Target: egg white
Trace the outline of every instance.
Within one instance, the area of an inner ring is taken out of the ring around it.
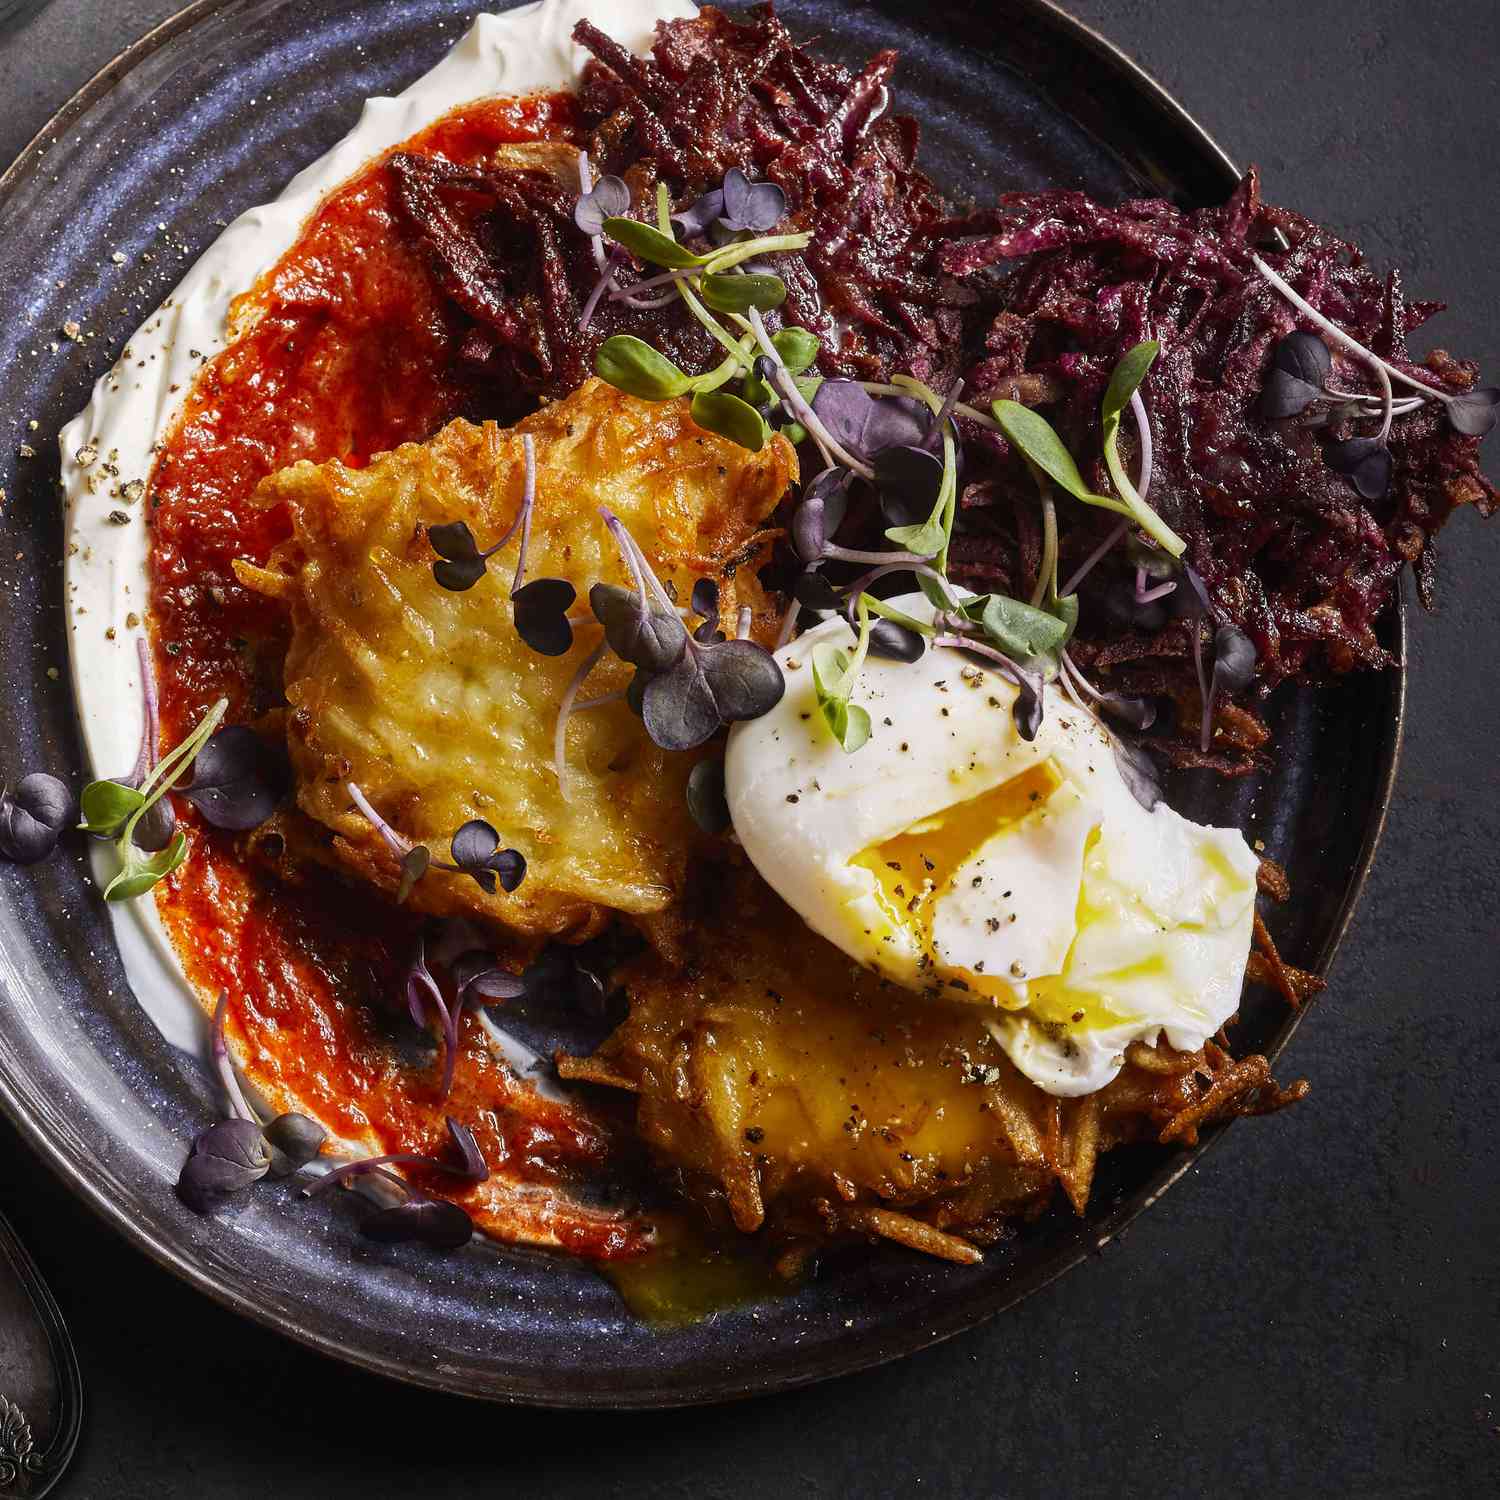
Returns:
[[[1198,826],[1163,804],[1149,812],[1133,797],[1118,771],[1108,730],[1050,686],[1036,741],[1020,739],[1011,711],[1017,690],[1002,677],[948,648],[929,649],[915,664],[868,658],[851,699],[871,715],[872,738],[850,755],[829,734],[817,706],[810,662],[814,645],[851,643],[849,625],[835,618],[779,651],[788,691],[772,713],[733,728],[726,753],[726,789],[735,831],[757,870],[813,930],[883,976],[922,995],[984,1006],[990,1028],[1021,1071],[1049,1093],[1072,1096],[1094,1092],[1117,1074],[1131,1040],[1195,1050],[1237,1010],[1251,937],[1258,862],[1238,830]],[[891,602],[916,618],[930,619],[931,606],[916,594]]]

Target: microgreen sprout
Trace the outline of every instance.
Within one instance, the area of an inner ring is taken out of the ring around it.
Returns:
[[[641,691],[641,714],[649,736],[665,750],[695,749],[725,724],[761,716],[779,701],[785,689],[781,671],[768,651],[751,640],[694,640],[678,620],[676,609],[641,549],[618,518],[607,510],[600,512],[635,582],[636,592],[597,583],[589,597],[612,649],[648,676]]]
[[[1115,490],[1126,503],[1132,518],[1143,532],[1174,557],[1180,557],[1187,545],[1146,502],[1128,476],[1119,457],[1118,440],[1123,412],[1137,394],[1160,350],[1159,343],[1146,341],[1136,345],[1125,354],[1112,374],[1101,408],[1102,445],[1106,467]]]
[[[326,1128],[308,1116],[297,1112],[287,1112],[278,1116],[264,1127],[264,1135],[272,1150],[271,1177],[289,1176],[317,1159],[328,1136]]]
[[[1004,652],[972,636],[956,634],[944,634],[936,637],[934,643],[978,656],[1018,688],[1018,695],[1012,711],[1018,731],[1023,739],[1029,742],[1035,739],[1043,721],[1044,709],[1044,685],[1040,673],[1027,668]]]
[[[1358,436],[1327,445],[1324,458],[1331,468],[1348,478],[1362,499],[1381,499],[1388,491],[1394,465],[1387,443],[1393,419],[1427,403],[1420,397],[1394,402],[1388,366],[1371,355],[1367,361],[1381,389],[1378,397],[1335,391],[1327,386],[1333,362],[1327,346],[1314,334],[1297,329],[1280,340],[1273,351],[1272,368],[1263,388],[1260,405],[1262,414],[1273,421],[1299,416],[1305,425],[1325,425],[1334,419],[1377,417],[1382,421],[1377,436]]]
[[[994,414],[1006,436],[1029,461],[1068,494],[1086,504],[1113,511],[1128,518],[1174,557],[1180,557],[1186,544],[1146,502],[1126,474],[1118,454],[1118,435],[1121,415],[1144,378],[1159,348],[1155,343],[1143,343],[1129,351],[1114,372],[1102,408],[1105,463],[1119,498],[1096,494],[1087,487],[1073,458],[1052,425],[1037,413],[1013,401],[1003,400],[994,403]]]
[[[221,990],[216,1002],[210,1029],[210,1056],[227,1100],[230,1116],[196,1135],[179,1177],[176,1190],[184,1203],[198,1213],[209,1213],[224,1197],[252,1186],[267,1175],[287,1176],[317,1157],[328,1134],[320,1124],[301,1114],[286,1112],[265,1126],[244,1095],[228,1051],[225,1030],[228,994]]]
[[[621,178],[611,175],[601,176],[590,188],[589,184],[591,176],[587,152],[579,152],[580,184],[583,190],[575,207],[574,219],[579,229],[597,241],[602,240],[605,221],[628,213],[631,200],[629,188]],[[598,257],[602,260],[603,252],[601,246]]]
[[[190,1154],[181,1171],[177,1184],[177,1193],[186,1206],[201,1214],[207,1213],[228,1195],[245,1190],[266,1176],[272,1164],[271,1148],[258,1124],[242,1117],[219,1121],[195,1137]]]
[[[455,1203],[421,1194],[404,1179],[389,1172],[387,1168],[398,1165],[422,1166],[473,1183],[485,1182],[490,1174],[471,1131],[449,1115],[445,1121],[451,1141],[463,1164],[458,1167],[421,1153],[402,1152],[357,1159],[329,1171],[301,1191],[308,1198],[361,1176],[377,1175],[404,1194],[400,1203],[374,1211],[361,1222],[361,1232],[368,1237],[388,1244],[415,1240],[444,1251],[461,1248],[473,1238],[473,1223],[467,1213]]]
[[[451,1116],[445,1116],[445,1122],[451,1141],[463,1164],[456,1167],[427,1154],[408,1152],[391,1153],[378,1156],[357,1158],[332,1169],[308,1184],[301,1190],[304,1197],[318,1196],[334,1186],[394,1165],[419,1165],[473,1183],[483,1182],[489,1178],[488,1168],[470,1130]]]
[[[114,841],[120,868],[104,889],[105,900],[116,901],[138,897],[183,863],[187,854],[187,836],[180,830],[175,831],[165,848],[148,854],[135,842],[136,829],[193,763],[216,730],[228,706],[227,699],[220,699],[208,710],[185,739],[163,757],[137,788],[125,786],[116,781],[96,781],[86,786],[80,800],[83,831]]]
[[[260,826],[272,815],[290,783],[290,772],[284,750],[271,745],[247,725],[232,725],[219,728],[208,740],[194,762],[191,781],[177,789],[212,826],[233,831],[246,831]]]
[[[19,864],[32,864],[47,858],[54,850],[62,832],[73,819],[75,803],[72,793],[62,781],[46,773],[32,773],[21,778],[14,788],[0,788],[0,858]]]
[[[405,901],[414,885],[433,868],[470,876],[487,895],[494,895],[497,885],[508,893],[515,891],[524,879],[527,861],[517,849],[501,849],[499,835],[490,824],[480,819],[470,819],[457,829],[450,839],[451,862],[435,859],[427,845],[408,839],[383,818],[357,783],[347,780],[343,783],[352,803],[386,845],[402,870],[397,897],[398,904]]]
[[[260,1124],[259,1115],[249,1104],[242,1090],[229,1053],[225,1029],[228,1004],[228,992],[222,989],[217,998],[210,1028],[210,1054],[233,1116]]]
[[[637,307],[659,306],[677,297],[726,352],[726,363],[702,376],[690,377],[664,355],[633,335],[617,335],[605,340],[596,354],[596,373],[609,383],[644,400],[664,400],[693,393],[695,422],[756,452],[770,439],[768,425],[758,403],[719,388],[735,373],[752,376],[752,360],[745,340],[735,336],[713,316],[718,312],[740,321],[780,307],[787,296],[783,279],[751,264],[767,254],[805,249],[809,234],[766,234],[785,212],[785,195],[772,183],[751,183],[742,170],[732,169],[722,186],[674,217],[664,184],[658,184],[656,225],[626,216],[627,200],[604,179],[580,198],[574,218],[584,232],[609,238],[616,250],[606,257],[601,240],[594,247],[602,276],[583,309],[582,322],[586,327],[604,294]],[[624,289],[614,283],[616,251],[664,271]],[[694,239],[711,230],[723,237],[720,243],[703,253],[691,250],[678,236]],[[661,301],[644,301],[639,294],[661,288]],[[600,212],[609,203],[622,204],[615,215]]]
[[[708,757],[696,763],[689,775],[686,790],[687,805],[695,823],[707,834],[720,835],[728,831],[732,823],[726,797],[724,761],[718,757]]]
[[[1457,432],[1465,436],[1482,437],[1492,430],[1500,414],[1500,388],[1489,387],[1458,393],[1445,392],[1416,378],[1374,354],[1315,308],[1258,255],[1252,255],[1252,263],[1268,283],[1317,326],[1373,370],[1382,372],[1387,380],[1395,380],[1444,405],[1449,422]],[[1384,402],[1389,420],[1390,399],[1387,392]],[[1313,384],[1304,372],[1302,378],[1306,384]]]
[[[436,583],[448,590],[460,593],[474,586],[487,571],[488,559],[504,548],[519,530],[520,538],[510,593],[514,626],[526,644],[539,654],[551,656],[564,655],[572,646],[572,624],[567,615],[577,596],[572,584],[561,578],[524,579],[537,491],[537,473],[534,438],[528,433],[521,434],[524,464],[522,501],[514,521],[498,541],[481,551],[466,521],[456,521],[428,527],[428,540],[440,559],[431,566]]]
[[[870,739],[871,721],[867,710],[850,700],[868,652],[872,628],[872,617],[863,594],[857,603],[856,642],[852,657],[843,647],[830,642],[818,643],[810,655],[816,702],[825,724],[846,753],[854,753]]]
[[[1210,748],[1214,703],[1221,689],[1230,692],[1240,691],[1248,686],[1253,677],[1256,663],[1255,647],[1246,633],[1230,623],[1215,630],[1213,668],[1208,690],[1203,699],[1200,745],[1205,752]]]

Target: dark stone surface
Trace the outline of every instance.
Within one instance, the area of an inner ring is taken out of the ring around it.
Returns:
[[[0,1126],[0,1205],[24,1236],[72,1321],[91,1402],[74,1471],[57,1493],[97,1500],[299,1495],[598,1494],[711,1497],[785,1491],[832,1496],[1242,1496],[1275,1484],[1295,1493],[1405,1497],[1491,1494],[1500,1465],[1500,1193],[1490,1143],[1500,1126],[1494,897],[1500,862],[1492,747],[1500,733],[1500,683],[1485,645],[1497,622],[1486,570],[1500,561],[1500,536],[1466,515],[1448,532],[1439,616],[1415,622],[1406,760],[1384,847],[1321,1013],[1296,1037],[1281,1070],[1309,1075],[1316,1092],[1291,1115],[1236,1128],[1202,1166],[1101,1258],[981,1330],[872,1375],[734,1408],[621,1418],[508,1412],[407,1391],[332,1365],[232,1318],[151,1266],[93,1221]],[[1453,307],[1433,335],[1500,370],[1500,307],[1493,292],[1496,170],[1486,134],[1498,47],[1490,0],[1252,5],[1242,0],[1077,0],[1074,7],[1153,69],[1239,159],[1261,163],[1270,194],[1348,231],[1375,257],[1404,265],[1412,293],[1445,292]],[[62,0],[0,40],[0,156],[9,159],[63,97],[171,5]]]

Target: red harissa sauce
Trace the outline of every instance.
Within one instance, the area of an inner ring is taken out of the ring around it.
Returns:
[[[201,370],[175,429],[159,450],[152,479],[151,621],[166,744],[175,743],[218,696],[229,698],[229,721],[252,719],[279,700],[286,628],[279,606],[240,587],[230,565],[238,557],[261,563],[289,531],[285,514],[252,507],[251,496],[261,478],[297,460],[367,462],[371,455],[428,436],[467,407],[472,395],[454,369],[452,332],[420,251],[408,243],[393,209],[390,175],[381,158],[329,195],[276,266],[234,306],[230,325],[240,336]],[[599,1170],[612,1149],[609,1129],[576,1108],[554,1105],[519,1087],[492,1057],[469,1016],[455,1086],[447,1102],[439,1099],[440,1058],[397,1045],[401,971],[416,930],[408,918],[327,875],[287,887],[244,854],[243,838],[211,831],[187,815],[190,858],[157,892],[158,907],[180,957],[202,993],[228,992],[230,1033],[252,1078],[279,1107],[302,1107],[342,1136],[374,1139],[382,1150],[445,1153],[445,1112],[471,1126],[497,1180],[466,1196],[432,1173],[420,1185],[462,1200],[481,1224],[506,1237],[551,1237],[575,1253],[607,1258],[640,1250],[639,1230],[596,1213],[514,1205],[507,1183],[569,1184]],[[470,105],[430,127],[400,148],[476,163],[501,144],[567,136],[574,122],[570,95],[544,95]]]

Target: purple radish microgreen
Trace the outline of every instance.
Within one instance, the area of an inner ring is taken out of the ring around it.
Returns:
[[[465,1210],[452,1202],[413,1194],[400,1203],[374,1212],[361,1220],[360,1231],[364,1236],[380,1243],[403,1243],[415,1241],[437,1250],[451,1251],[463,1248],[473,1239],[474,1224]]]
[[[606,221],[618,218],[628,213],[631,203],[630,191],[623,179],[613,175],[603,175],[578,199],[574,212],[574,220],[578,228],[591,237],[603,236]],[[580,152],[580,170],[587,173],[587,156]]]
[[[792,520],[792,541],[803,563],[810,565],[822,560],[847,511],[851,476],[847,470],[828,468],[821,471],[806,487]]]
[[[936,637],[934,646],[944,646],[977,656],[1018,688],[1018,694],[1012,709],[1012,717],[1022,738],[1027,741],[1034,741],[1044,717],[1044,683],[1040,674],[1024,666],[1002,651],[981,641],[960,634],[944,634]]]
[[[1251,255],[1252,263],[1264,279],[1309,320],[1373,370],[1382,372],[1387,380],[1396,380],[1430,398],[1443,403],[1450,423],[1460,435],[1482,437],[1492,430],[1500,413],[1500,388],[1489,387],[1458,393],[1445,392],[1420,380],[1374,354],[1314,307],[1258,255]],[[1390,396],[1385,394],[1385,408],[1389,419]]]
[[[1125,784],[1138,803],[1149,812],[1162,802],[1163,797],[1157,765],[1146,749],[1117,731],[1111,731],[1109,738],[1116,766]]]
[[[602,516],[634,579],[636,591],[596,583],[589,596],[605,632],[606,643],[647,677],[638,694],[642,719],[652,740],[666,750],[694,749],[727,723],[758,717],[775,705],[784,693],[784,679],[771,654],[752,640],[702,641],[691,638],[677,615],[676,607],[658,580],[642,550],[614,514],[603,509]]]
[[[398,1187],[405,1196],[400,1203],[374,1211],[361,1222],[361,1233],[384,1244],[416,1240],[436,1249],[459,1249],[471,1240],[474,1226],[468,1214],[456,1204],[424,1195],[386,1169],[395,1165],[421,1165],[473,1183],[485,1182],[490,1174],[471,1131],[448,1115],[446,1121],[449,1137],[463,1164],[458,1168],[432,1157],[415,1153],[399,1153],[358,1159],[331,1170],[302,1190],[303,1197],[312,1197],[334,1185],[367,1175],[376,1175]]]
[[[258,827],[272,815],[290,783],[290,771],[284,750],[272,746],[245,724],[221,727],[206,743],[194,762],[192,780],[178,790],[212,826],[233,831],[245,831]]]
[[[497,885],[508,893],[514,892],[523,881],[526,869],[526,861],[523,855],[513,848],[501,849],[499,834],[487,821],[471,818],[452,835],[450,846],[453,863],[450,867],[440,864],[438,868],[450,868],[469,875],[487,895],[494,895]]]
[[[497,884],[509,893],[516,889],[524,877],[527,861],[517,849],[499,849],[500,837],[491,825],[481,819],[471,819],[454,832],[450,841],[451,862],[434,859],[429,848],[404,836],[382,817],[356,782],[346,780],[344,786],[355,808],[374,829],[397,862],[402,874],[397,896],[398,905],[404,902],[414,885],[432,869],[471,876],[487,895],[494,895]]]
[[[440,559],[431,566],[435,581],[448,591],[461,592],[471,588],[487,572],[487,562],[520,532],[516,565],[509,594],[516,631],[537,654],[553,656],[566,654],[572,644],[572,626],[567,614],[577,597],[573,586],[562,578],[541,578],[525,583],[525,571],[536,501],[537,471],[534,439],[530,433],[521,434],[524,465],[522,500],[516,516],[499,541],[481,551],[466,521],[457,521],[428,527],[428,540]]]
[[[26,775],[12,788],[0,788],[0,858],[18,864],[32,864],[47,858],[55,849],[61,834],[74,817],[74,797],[64,782],[48,774],[39,772]]]
[[[318,1158],[328,1137],[326,1128],[308,1116],[297,1112],[287,1112],[278,1116],[264,1127],[264,1135],[272,1150],[271,1177],[281,1177],[292,1175]]]
[[[724,761],[718,757],[708,757],[696,763],[689,775],[686,790],[686,799],[690,814],[699,828],[711,835],[722,835],[731,828],[731,819],[726,797]]]
[[[335,1167],[302,1188],[301,1196],[310,1198],[323,1193],[332,1187],[396,1164],[422,1166],[475,1184],[488,1180],[489,1171],[471,1131],[451,1116],[444,1117],[451,1142],[462,1163],[459,1167],[422,1153],[402,1152],[354,1159]]]
[[[228,1195],[245,1190],[266,1176],[272,1164],[271,1149],[259,1125],[249,1120],[236,1118],[218,1122],[195,1137],[190,1154],[181,1171],[176,1191],[185,1205],[199,1214],[206,1214]]]
[[[731,640],[705,645],[688,638],[682,655],[671,669],[650,679],[642,694],[642,720],[653,742],[668,750],[687,750],[702,744],[726,724],[761,717],[779,702],[786,688],[780,668],[767,650],[751,640]]]
[[[674,233],[684,241],[705,235],[712,224],[721,217],[724,211],[724,194],[722,187],[705,192],[688,207],[672,215],[670,221]]]
[[[786,213],[787,203],[785,194],[779,186],[768,182],[752,183],[742,169],[735,167],[726,172],[722,188],[723,213],[719,216],[726,229],[762,234],[771,231]]]
[[[247,1100],[240,1085],[227,1045],[226,1028],[228,997],[226,990],[221,990],[217,998],[210,1028],[210,1056],[229,1105],[231,1115],[260,1125],[260,1117]]]
[[[1214,659],[1209,688],[1203,699],[1200,747],[1206,753],[1211,746],[1214,705],[1221,691],[1234,692],[1243,690],[1253,679],[1256,662],[1256,650],[1249,637],[1236,626],[1227,624],[1217,628],[1214,637]]]

